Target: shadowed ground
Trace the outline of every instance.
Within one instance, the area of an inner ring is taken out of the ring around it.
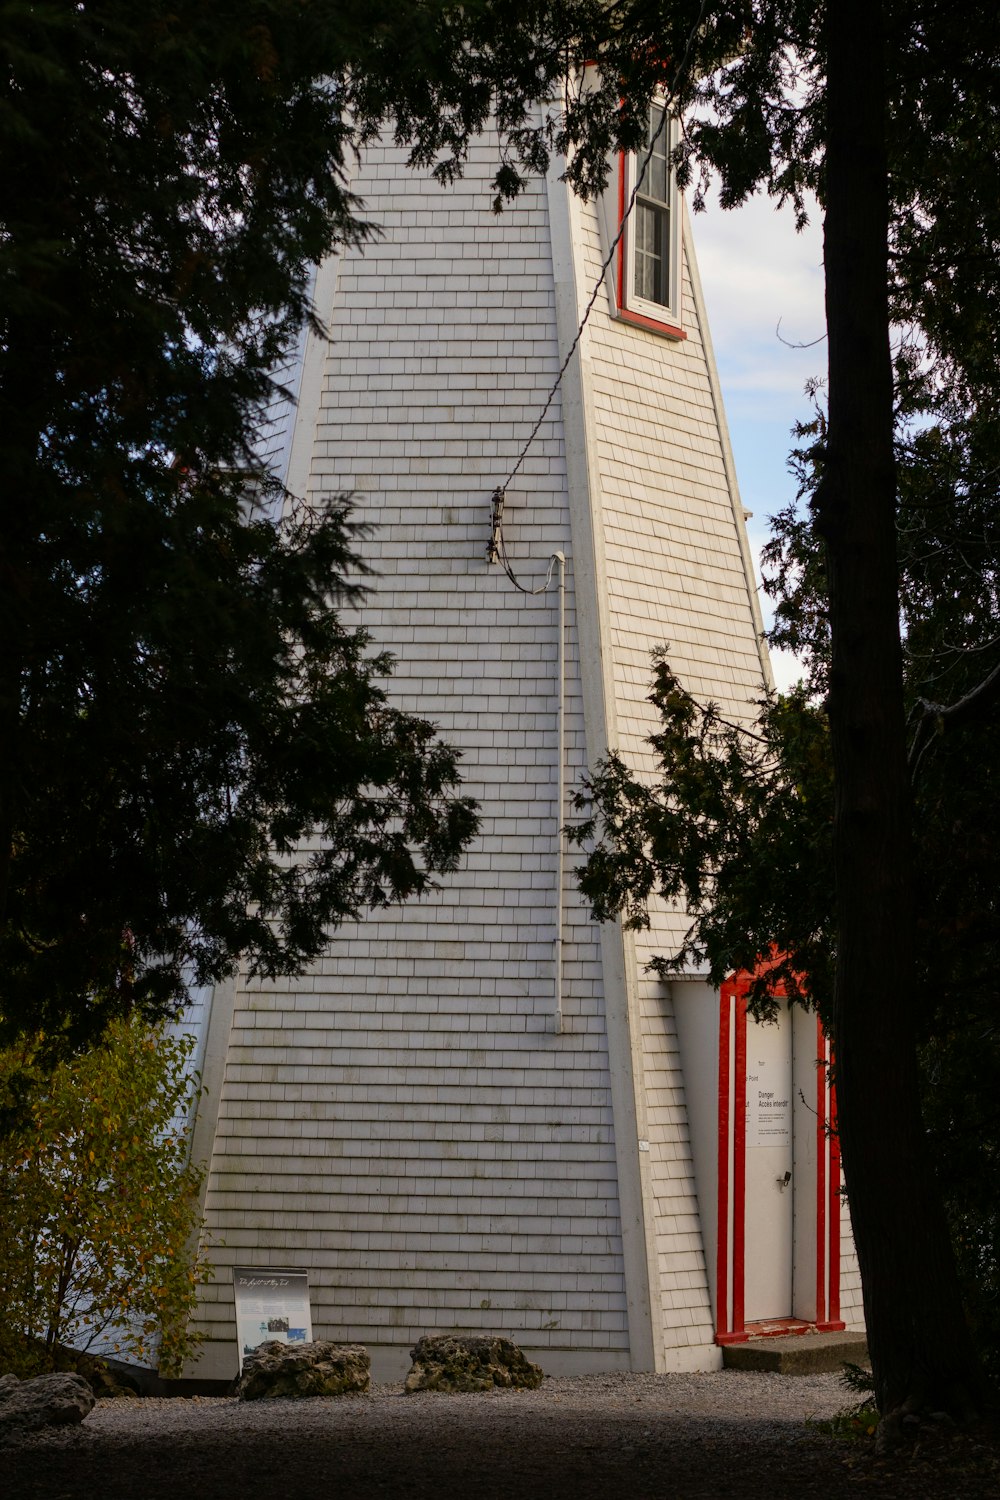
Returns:
[[[233,1500],[256,1495],[292,1500],[367,1500],[376,1497],[560,1500],[674,1500],[698,1496],[767,1500],[804,1497],[991,1497],[1000,1493],[997,1448],[981,1439],[928,1433],[913,1451],[884,1465],[874,1462],[870,1445],[836,1443],[807,1426],[800,1415],[773,1415],[773,1393],[801,1384],[788,1377],[743,1375],[739,1387],[725,1377],[625,1377],[625,1383],[547,1381],[541,1392],[498,1392],[485,1396],[405,1396],[384,1387],[369,1397],[299,1402],[238,1403],[225,1400],[103,1402],[83,1427],[0,1451],[0,1493],[8,1500]],[[754,1381],[763,1382],[758,1401],[746,1397]],[[719,1391],[740,1409],[726,1416]]]

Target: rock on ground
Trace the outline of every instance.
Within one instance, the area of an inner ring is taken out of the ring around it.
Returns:
[[[270,1341],[260,1346],[244,1359],[243,1371],[234,1388],[234,1394],[244,1401],[284,1397],[299,1398],[321,1396],[334,1396],[367,1391],[370,1380],[370,1363],[367,1350],[362,1345],[342,1345],[320,1340],[309,1343],[292,1345],[278,1341]]]
[[[411,1352],[413,1363],[405,1383],[407,1393],[426,1391],[473,1392],[502,1388],[537,1389],[542,1382],[543,1373],[540,1367],[530,1362],[514,1342],[506,1338],[483,1335],[440,1335],[421,1338]]]
[[[0,1379],[0,1439],[52,1426],[62,1426],[81,1423],[95,1405],[95,1397],[87,1381],[77,1374],[53,1373],[22,1381],[10,1374]]]
[[[120,1369],[112,1369],[104,1359],[86,1353],[63,1349],[59,1355],[70,1363],[56,1367],[82,1376],[90,1386],[97,1398],[136,1398],[139,1394],[139,1388],[135,1380]]]

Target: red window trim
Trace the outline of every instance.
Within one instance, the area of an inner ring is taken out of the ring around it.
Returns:
[[[628,305],[626,278],[626,240],[628,232],[628,227],[618,241],[616,260],[615,295],[617,318],[622,321],[676,341],[685,340],[688,336],[685,329],[676,324],[633,311]],[[625,198],[627,174],[625,152],[618,152],[618,202],[617,225],[621,229],[625,216]]]
[[[619,304],[618,313],[619,319],[634,326],[641,327],[677,341],[685,340],[688,336],[686,330],[666,322],[650,318],[644,315],[635,313]]]

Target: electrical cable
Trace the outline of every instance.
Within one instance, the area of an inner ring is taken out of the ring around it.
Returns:
[[[696,20],[689,33],[682,56],[669,87],[664,96],[662,118],[650,139],[616,234],[602,265],[574,338],[550,389],[540,413],[513,467],[504,482],[493,493],[493,533],[487,556],[488,561],[499,561],[509,580],[522,592],[530,594],[545,591],[551,578],[551,565],[545,586],[531,590],[519,582],[510,566],[503,541],[502,516],[506,490],[517,476],[557,394],[566,371],[579,345],[609,268],[619,247],[656,145],[669,121],[670,106],[675,99],[687,66],[694,40],[702,25],[707,0],[702,0]]]

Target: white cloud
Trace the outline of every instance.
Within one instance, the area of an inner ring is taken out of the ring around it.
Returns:
[[[825,372],[822,240],[818,209],[803,232],[796,233],[792,209],[779,210],[764,195],[757,195],[740,209],[724,212],[712,201],[706,212],[693,217],[695,245],[723,387],[730,410],[773,420],[787,418],[786,427],[802,410],[804,385]]]
[[[780,692],[787,692],[806,675],[800,659],[789,651],[772,647],[768,649],[776,688]]]

